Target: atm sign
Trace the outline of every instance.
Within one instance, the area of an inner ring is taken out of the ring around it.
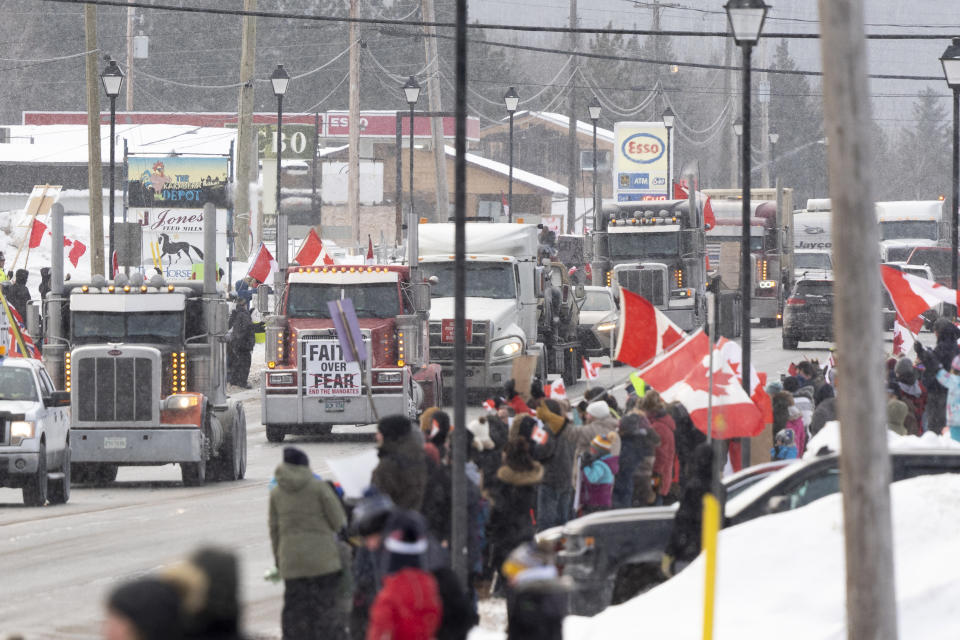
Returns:
[[[633,162],[640,164],[648,164],[658,161],[663,155],[665,150],[665,146],[662,140],[658,137],[652,134],[646,133],[638,133],[629,137],[623,142],[621,150],[624,158]]]

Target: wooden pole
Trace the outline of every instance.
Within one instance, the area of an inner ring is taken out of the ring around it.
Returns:
[[[430,119],[436,178],[436,207],[435,222],[446,223],[450,216],[446,153],[443,126],[444,121],[442,117],[433,117]],[[426,86],[430,112],[438,112],[443,110],[439,77],[439,67],[438,46],[435,26],[424,26],[426,36],[424,41],[426,60]],[[434,0],[422,0],[422,13],[424,22],[435,22]]]
[[[891,477],[885,420],[883,345],[880,314],[879,239],[871,186],[874,165],[869,135],[870,101],[866,71],[863,0],[819,0],[822,55],[833,62],[824,66],[823,86],[830,192],[833,207],[834,329],[839,357],[838,417],[841,424],[840,484],[843,495],[847,602],[847,638],[885,640],[897,638],[897,626],[889,484]]]
[[[570,79],[567,109],[568,120],[567,161],[567,184],[568,192],[566,233],[573,233],[575,229],[576,211],[577,179],[579,172],[579,164],[576,126],[578,118],[576,112],[575,72]],[[570,0],[570,12],[569,21],[570,27],[574,29],[578,28],[577,0]],[[570,32],[571,50],[576,51],[578,44],[578,33]],[[577,69],[578,61],[575,57],[573,64],[574,73]],[[514,215],[512,208],[509,214]]]
[[[348,209],[353,231],[353,239],[355,247],[359,247],[361,235],[359,202],[360,190],[360,164],[359,151],[360,129],[360,104],[359,100],[360,82],[360,69],[357,22],[350,22],[349,29],[349,95],[348,106],[349,110],[348,151]],[[350,0],[350,19],[356,19],[359,14],[358,0]]]
[[[100,81],[97,63],[98,55],[96,27],[97,16],[96,5],[86,4],[84,8],[85,42],[87,54],[85,60],[88,125],[88,174],[91,274],[105,274],[105,267],[103,245],[104,236],[103,227],[103,193],[99,102]]]
[[[250,185],[256,173],[256,131],[253,126],[255,58],[256,48],[256,17],[246,14],[242,19],[242,31],[240,73],[241,86],[239,91],[236,166],[236,176],[234,186],[234,236],[235,256],[237,260],[244,261],[248,259],[252,247],[250,229],[253,208],[250,199]],[[256,11],[256,0],[244,0],[244,11]]]

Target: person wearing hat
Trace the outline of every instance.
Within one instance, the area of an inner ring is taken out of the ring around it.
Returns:
[[[336,538],[347,522],[343,507],[330,485],[312,473],[307,455],[301,449],[287,446],[283,451],[283,461],[275,471],[277,486],[271,490],[269,504],[269,529],[273,555],[280,576],[285,582],[282,621],[283,638],[306,640],[331,638],[339,640],[344,637],[345,625],[338,603],[341,573],[344,569]]]
[[[371,606],[382,585],[382,577],[383,568],[380,561],[383,552],[382,545],[386,526],[396,509],[392,499],[371,487],[364,493],[364,497],[354,506],[351,515],[351,535],[359,537],[354,554],[352,569],[354,580],[354,590],[350,621],[350,633],[353,640],[365,640]]]
[[[887,426],[889,430],[899,435],[904,436],[909,435],[904,425],[904,421],[909,412],[909,407],[903,402],[891,396],[887,403]]]
[[[546,398],[537,406],[537,416],[546,431],[542,446],[534,449],[535,456],[544,467],[544,475],[538,490],[537,503],[537,527],[539,531],[563,524],[570,519],[574,494],[572,471],[575,459],[576,445],[576,429],[568,420],[566,406],[553,398]]]
[[[891,391],[896,398],[906,403],[910,410],[904,425],[910,435],[922,435],[922,422],[925,405],[927,401],[927,391],[919,382],[919,374],[913,362],[908,357],[901,357],[895,364],[890,376],[890,382]]]
[[[960,441],[960,355],[956,355],[951,362],[951,369],[949,373],[941,367],[936,373],[936,381],[947,390],[946,403],[946,427],[943,432],[948,432],[952,439]]]
[[[667,413],[665,404],[658,392],[651,390],[644,396],[641,406],[649,421],[652,428],[658,436],[660,441],[655,447],[652,471],[652,478],[655,492],[654,505],[661,506],[669,493],[672,485],[674,474],[674,462],[676,458],[675,439],[676,426],[672,417]]]
[[[794,431],[789,428],[785,428],[778,432],[775,438],[775,443],[770,452],[771,460],[779,460],[796,459],[798,456],[797,448],[794,442]]]
[[[576,428],[576,444],[572,477],[576,478],[580,471],[579,459],[586,454],[593,439],[599,435],[605,435],[611,431],[616,431],[618,427],[618,420],[612,414],[609,406],[604,400],[597,398],[587,404],[585,411],[585,423]]]
[[[231,551],[214,547],[201,547],[185,561],[178,563],[162,572],[162,577],[177,588],[182,602],[185,637],[209,640],[240,640],[244,637],[240,630],[239,570],[237,556]]]
[[[244,389],[249,389],[248,377],[251,364],[251,353],[255,345],[255,332],[249,308],[249,300],[242,297],[237,297],[235,310],[231,313],[228,346],[228,382]]]
[[[390,519],[386,527],[383,542],[385,556],[385,574],[382,587],[371,606],[369,623],[366,636],[368,640],[433,640],[441,623],[442,605],[435,578],[423,568],[428,545],[426,534],[426,525],[422,517],[414,511],[398,510]]]
[[[180,595],[175,586],[166,580],[154,577],[145,577],[126,582],[113,590],[108,597],[106,605],[106,617],[103,624],[102,637],[106,640],[182,640],[186,637],[182,623],[183,616]]]
[[[611,508],[612,504],[612,494],[615,477],[619,468],[619,456],[612,453],[614,442],[619,443],[619,436],[616,431],[611,431],[606,434],[596,436],[591,442],[588,454],[581,459],[581,499],[582,515]]]
[[[422,438],[413,432],[410,420],[406,416],[397,414],[383,417],[378,422],[376,435],[379,461],[371,476],[371,485],[390,498],[400,509],[421,510],[426,487],[427,468]]]
[[[26,269],[17,269],[15,275],[15,280],[14,284],[10,285],[4,293],[8,303],[16,309],[24,323],[26,322],[26,310],[28,305],[31,300],[31,295],[26,284],[28,279],[29,273]]]

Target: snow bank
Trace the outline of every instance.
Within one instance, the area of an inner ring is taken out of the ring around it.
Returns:
[[[923,449],[960,449],[960,442],[954,440],[948,435],[939,435],[933,432],[926,432],[921,436],[901,436],[886,428],[888,449],[892,451],[899,451]],[[840,438],[840,423],[836,421],[830,421],[808,442],[803,458],[807,459],[815,457],[817,452],[824,447],[837,452],[841,451]]]
[[[838,493],[794,511],[762,517],[720,532],[715,635],[716,639],[765,640],[774,636],[781,640],[846,640],[842,502]],[[960,558],[953,533],[960,528],[960,474],[918,477],[891,485],[895,546],[895,566],[899,635],[900,639],[945,640],[958,637],[954,619],[957,603],[960,599]],[[702,556],[678,576],[643,595],[591,618],[571,617],[565,622],[565,640],[612,640],[642,637],[699,640],[701,636],[704,562]]]

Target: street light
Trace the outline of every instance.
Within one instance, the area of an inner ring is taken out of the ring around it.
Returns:
[[[287,236],[287,222],[281,206],[282,151],[283,147],[282,126],[282,103],[290,78],[282,64],[278,64],[276,68],[270,76],[273,92],[277,99],[276,164],[276,205],[277,209],[276,222],[276,233],[277,261],[280,267],[276,279],[276,291],[279,297],[281,293],[287,264],[288,241]]]
[[[667,163],[667,187],[668,191],[667,198],[671,199],[673,196],[672,170],[671,155],[671,130],[675,122],[675,115],[671,108],[668,106],[662,115],[662,120],[664,125],[667,130],[667,143],[666,147]]]
[[[597,125],[602,108],[598,99],[595,95],[588,106],[589,115],[592,122],[593,166],[593,207],[595,220],[601,206],[599,194],[597,186],[598,182],[597,167]]]
[[[953,140],[952,187],[951,216],[951,244],[952,250],[951,264],[952,288],[958,289],[958,207],[960,203],[960,146],[958,139],[960,132],[960,38],[954,38],[951,43],[940,58],[948,86],[952,89],[953,97],[953,129],[952,136]]]
[[[403,87],[403,92],[410,109],[409,156],[409,173],[410,195],[410,204],[411,218],[414,224],[417,222],[413,215],[414,207],[414,108],[419,98],[421,88],[414,76],[410,76]],[[408,229],[408,234],[412,233],[416,233],[416,228]]]
[[[114,60],[110,59],[107,66],[101,74],[101,80],[106,94],[110,100],[110,168],[109,191],[109,249],[108,260],[110,277],[112,278],[116,275],[113,271],[113,257],[115,249],[114,231],[115,209],[114,203],[115,185],[115,138],[116,100],[121,91],[124,75]]]
[[[512,204],[513,186],[513,167],[514,163],[513,156],[513,143],[514,115],[519,103],[519,95],[514,87],[510,87],[504,96],[504,102],[509,115],[509,169],[508,192],[508,221],[512,223],[513,217],[513,208]]]
[[[779,134],[774,132],[769,132],[768,137],[771,146],[770,159],[770,164],[771,182],[772,186],[776,187],[776,145],[779,139]]]
[[[742,314],[742,363],[741,374],[743,387],[747,395],[751,395],[751,296],[751,266],[750,243],[751,201],[751,158],[750,154],[751,76],[750,60],[753,46],[757,43],[769,7],[761,0],[728,0],[725,8],[734,39],[741,48],[743,61],[742,88],[741,182],[742,194],[741,294]],[[742,461],[750,459],[750,441],[744,437],[742,441]]]

